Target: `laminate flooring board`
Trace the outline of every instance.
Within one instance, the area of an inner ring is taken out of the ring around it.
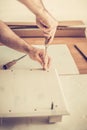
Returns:
[[[49,57],[50,55],[52,60],[51,63],[51,68],[56,68],[58,72],[58,74],[78,74],[79,72],[75,63],[73,59],[67,46],[65,45],[51,45],[48,47],[48,51]],[[24,54],[21,53],[11,49],[3,46],[4,47],[0,47],[0,67],[2,70],[2,65],[12,60],[20,57],[24,55]],[[41,69],[41,65],[38,62],[31,60],[28,56],[24,58],[19,61],[13,66],[12,65],[11,69]],[[37,45],[34,47],[44,48],[44,46],[40,45],[39,46]]]

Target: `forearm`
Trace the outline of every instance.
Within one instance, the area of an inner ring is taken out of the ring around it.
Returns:
[[[29,53],[29,51],[32,47],[29,45],[22,39],[18,36],[6,25],[2,22],[0,20],[0,42],[5,45],[11,48],[24,53]]]
[[[37,61],[42,65],[43,69],[45,69],[49,67],[50,63],[50,56],[49,58],[46,54],[45,56],[44,50],[33,47],[25,42],[25,41],[18,36],[5,24],[1,21],[0,22],[0,42],[5,45],[11,48],[16,50],[27,54],[27,56],[28,54],[30,58],[36,61]],[[44,59],[46,58],[47,60]]]
[[[57,26],[53,24],[55,24],[56,23],[57,24],[57,22],[55,19],[47,10],[44,6],[42,2],[42,0],[17,0],[19,1],[25,5],[27,8],[28,6],[28,10],[29,8],[36,16],[36,17],[40,18],[38,19],[42,21],[40,22],[44,24],[42,25],[44,25],[48,28],[54,26],[52,27]],[[56,22],[54,22],[55,20]]]
[[[42,15],[42,14],[45,9],[44,4],[43,6],[42,0],[17,0],[19,1],[25,5],[27,8],[28,6],[28,10],[29,9],[36,15]]]

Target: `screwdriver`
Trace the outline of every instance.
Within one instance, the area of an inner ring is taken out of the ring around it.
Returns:
[[[12,66],[18,62],[16,61],[18,61],[25,57],[27,55],[23,55],[23,56],[17,59],[13,60],[9,62],[4,65],[3,64],[3,68],[4,70],[8,69]]]

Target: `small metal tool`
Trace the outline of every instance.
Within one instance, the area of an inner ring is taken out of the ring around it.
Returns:
[[[16,62],[20,60],[26,56],[26,55],[23,56],[17,59],[13,60],[9,62],[4,65],[3,64],[3,68],[4,70],[8,69],[15,64],[16,64]]]

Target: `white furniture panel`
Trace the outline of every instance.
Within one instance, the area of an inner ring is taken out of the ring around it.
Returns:
[[[63,115],[67,115],[68,113],[65,105],[64,98],[62,94],[59,78],[56,70],[45,71],[37,70],[0,70],[0,116],[1,118],[8,117],[36,117],[40,116],[45,117],[50,117],[49,120],[49,122],[56,122],[59,117],[61,118]],[[56,118],[57,116],[57,119],[54,119],[54,117]]]

